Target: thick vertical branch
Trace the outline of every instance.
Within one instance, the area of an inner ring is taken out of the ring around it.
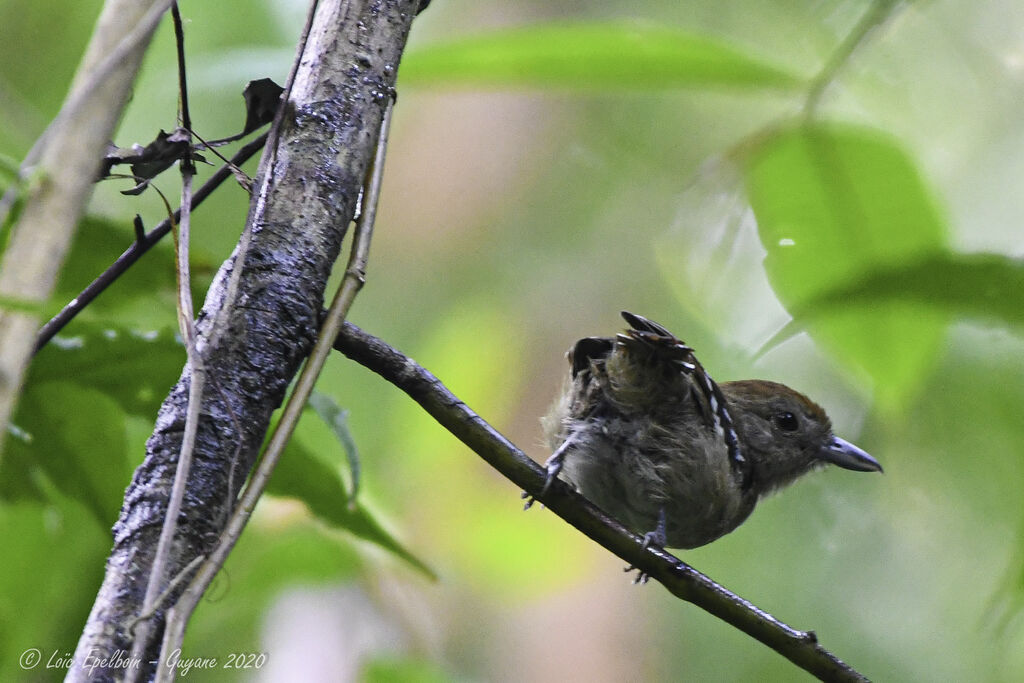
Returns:
[[[256,187],[247,227],[233,256],[220,268],[197,321],[198,344],[208,375],[189,484],[166,577],[168,581],[197,556],[207,554],[215,542],[263,440],[270,418],[315,337],[326,283],[357,202],[416,6],[416,0],[320,0],[286,104],[277,137],[268,146]],[[139,613],[180,447],[190,379],[186,370],[161,408],[144,462],[136,472],[114,531],[114,547],[107,565],[107,573],[76,652],[75,664],[131,650],[130,624]],[[156,660],[167,600],[153,617],[152,637],[140,665],[150,677],[149,660]],[[120,678],[124,671],[114,667],[90,672],[77,668],[68,673],[71,680]]]

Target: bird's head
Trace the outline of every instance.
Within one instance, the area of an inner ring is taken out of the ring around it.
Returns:
[[[761,495],[787,485],[805,473],[829,463],[854,471],[882,471],[881,465],[865,451],[833,434],[830,420],[822,408],[802,394],[782,384],[763,380],[742,380],[721,385],[739,436],[741,450],[752,464],[751,485]]]

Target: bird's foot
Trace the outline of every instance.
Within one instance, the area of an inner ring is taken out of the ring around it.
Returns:
[[[667,542],[666,515],[663,507],[659,512],[655,530],[645,533],[641,544],[643,549],[652,548],[663,549]],[[633,581],[633,585],[640,584],[646,584],[651,576],[634,565],[630,565],[623,570],[628,573],[635,570],[638,572]]]
[[[648,532],[644,534],[642,544],[641,544],[644,549],[651,547],[659,549],[663,549],[667,541],[666,535],[664,529],[660,527],[654,531]]]
[[[645,549],[652,546],[662,550],[667,542],[667,522],[665,510],[663,506],[659,511],[655,529],[644,534],[642,543],[642,547]]]
[[[650,575],[633,565],[631,565],[624,568],[623,572],[628,573],[636,570],[637,574],[632,581],[633,585],[642,585],[647,583],[650,579]]]
[[[545,463],[546,476],[544,484],[540,492],[536,498],[525,491],[521,493],[521,498],[525,499],[524,510],[528,510],[533,504],[537,498],[545,496],[562,469],[566,452],[571,439],[567,439]]]

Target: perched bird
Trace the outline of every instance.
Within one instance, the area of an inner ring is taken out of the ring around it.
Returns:
[[[695,357],[692,349],[658,324],[632,313],[621,313],[631,328],[613,338],[583,338],[568,353],[572,377],[544,423],[553,453],[546,464],[548,475],[545,492],[556,477],[565,480],[591,501],[644,538],[644,545],[691,549],[711,542],[739,526],[751,513],[760,498],[829,463],[854,471],[881,472],[883,467],[865,451],[834,435],[825,410],[802,394],[781,384],[762,380],[746,380],[716,384]]]

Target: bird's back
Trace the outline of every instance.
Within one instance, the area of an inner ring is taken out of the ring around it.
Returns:
[[[614,338],[582,338],[569,353],[573,385],[567,394],[553,439],[553,448],[572,436],[575,445],[566,458],[564,478],[581,490],[584,495],[637,531],[653,529],[661,509],[668,510],[668,540],[671,547],[694,547],[705,544],[736,527],[749,513],[756,499],[742,493],[743,474],[735,468],[727,435],[736,436],[721,393],[694,356],[692,349],[659,325],[638,316],[623,313],[632,328]],[[709,500],[729,500],[729,505],[706,505]]]

